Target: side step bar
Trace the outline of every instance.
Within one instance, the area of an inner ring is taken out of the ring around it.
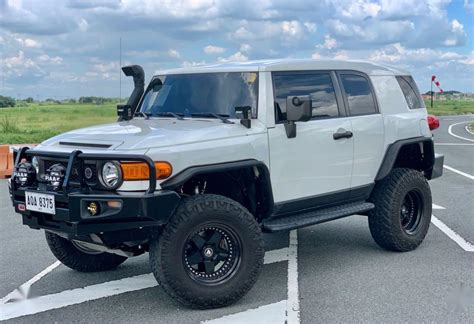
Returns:
[[[321,223],[356,214],[364,213],[373,209],[375,205],[366,201],[362,202],[358,202],[345,204],[337,206],[319,209],[302,213],[270,219],[263,222],[263,231],[268,232],[274,232],[286,230],[290,230],[298,228],[317,224]]]

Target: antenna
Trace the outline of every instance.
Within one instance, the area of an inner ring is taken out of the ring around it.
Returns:
[[[120,42],[119,49],[120,47],[119,53],[120,51],[119,58],[119,89],[119,102],[123,101],[122,100],[121,95],[121,89],[122,91],[121,84],[121,79],[122,73],[121,69],[122,65],[122,39],[120,36]]]

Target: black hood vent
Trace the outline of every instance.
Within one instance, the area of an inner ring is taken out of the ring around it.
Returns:
[[[84,143],[68,142],[63,141],[59,142],[60,145],[71,146],[85,147],[96,148],[109,148],[113,145],[107,144],[88,143]]]

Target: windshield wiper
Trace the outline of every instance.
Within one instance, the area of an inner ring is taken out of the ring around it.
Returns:
[[[234,124],[234,122],[230,121],[225,115],[221,115],[211,112],[201,112],[197,113],[191,113],[191,116],[209,117],[213,117],[221,120],[223,123],[228,124]]]
[[[142,115],[145,119],[149,119],[150,115],[151,114],[148,114],[142,111],[138,111],[134,113],[136,114],[134,115],[138,114]]]
[[[181,116],[173,112],[158,112],[160,113],[156,113],[155,115],[160,116],[170,116],[174,117],[179,120],[184,120],[183,116]]]

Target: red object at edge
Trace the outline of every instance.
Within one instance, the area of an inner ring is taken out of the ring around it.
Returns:
[[[440,124],[439,120],[436,116],[432,115],[428,115],[427,122],[428,120],[428,125],[430,129],[430,130],[434,130],[438,128],[439,128]]]

